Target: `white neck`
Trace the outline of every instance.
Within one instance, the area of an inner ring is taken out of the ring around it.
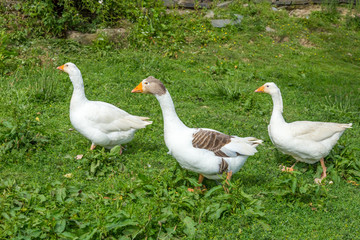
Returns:
[[[71,102],[80,102],[87,101],[87,99],[85,95],[83,80],[80,72],[76,74],[71,74],[73,75],[69,76],[72,82],[73,86],[73,92],[71,100]]]
[[[165,132],[181,128],[187,128],[179,118],[176,113],[173,101],[168,91],[166,89],[166,93],[160,96],[159,95],[155,95],[155,96],[159,102],[161,107],[164,121],[164,132]]]
[[[285,121],[282,115],[283,111],[283,105],[281,93],[279,89],[277,89],[277,91],[271,94],[271,95],[273,102],[273,110],[270,122],[276,121],[279,122],[279,121],[284,122],[286,122]]]

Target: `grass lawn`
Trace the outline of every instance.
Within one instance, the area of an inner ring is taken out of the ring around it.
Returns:
[[[333,19],[327,10],[314,12],[307,18],[290,17],[287,10],[274,11],[269,4],[247,5],[237,2],[224,9],[216,10],[216,16],[231,16],[234,12],[244,15],[241,25],[215,29],[205,17],[205,9],[172,18],[185,35],[180,44],[117,47],[98,44],[84,46],[68,40],[40,38],[16,46],[19,54],[16,69],[0,75],[0,239],[268,239],[359,239],[360,233],[360,162],[359,158],[360,134],[360,47],[359,20],[349,14],[339,15]],[[186,188],[196,186],[198,176],[194,173],[181,169],[174,158],[168,155],[163,136],[163,121],[160,107],[155,97],[148,95],[132,94],[131,90],[143,79],[151,75],[160,79],[172,95],[178,115],[187,126],[210,128],[229,134],[243,137],[252,136],[265,140],[255,156],[249,157],[243,168],[233,176],[229,194],[225,193],[220,185],[211,180],[204,180],[208,190],[203,193],[189,193]],[[353,128],[346,131],[325,161],[328,168],[328,176],[322,185],[314,185],[314,178],[321,175],[321,165],[298,163],[293,174],[280,172],[279,165],[291,166],[295,160],[279,152],[270,141],[267,130],[272,110],[272,101],[270,95],[254,93],[255,89],[267,82],[275,82],[282,92],[285,119],[289,122],[298,120],[327,121],[353,124]],[[150,117],[154,123],[137,132],[133,141],[126,145],[122,155],[98,147],[93,151],[89,150],[91,143],[72,128],[69,118],[69,105],[73,87],[67,74],[60,72],[55,68],[67,62],[74,62],[82,72],[87,98],[110,103],[134,115]],[[82,159],[74,158],[82,153]],[[268,26],[274,31],[265,31]]]

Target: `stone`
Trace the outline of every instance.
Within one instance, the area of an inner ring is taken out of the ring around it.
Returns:
[[[112,28],[114,29],[109,28],[107,29],[98,29],[97,28],[96,33],[99,37],[99,35],[105,35],[111,42],[115,42],[116,43],[121,41],[119,40],[126,38],[127,33],[126,29],[122,28]]]
[[[208,11],[204,17],[207,18],[213,18],[215,15],[213,11],[211,10],[209,11]]]
[[[177,6],[193,9],[197,7],[202,8],[210,8],[212,3],[212,1],[210,0],[202,0],[198,1],[194,0],[177,0]]]
[[[266,26],[266,31],[269,32],[274,32],[276,31],[268,26]]]
[[[164,4],[164,6],[168,8],[172,8],[176,6],[176,2],[173,0],[163,0]]]
[[[224,8],[231,4],[233,1],[228,1],[221,3],[217,4],[217,7],[220,8]]]
[[[166,13],[169,14],[176,14],[174,13],[181,15],[186,15],[191,13],[191,10],[185,9],[166,9]]]
[[[216,20],[211,20],[211,23],[213,27],[220,28],[224,27],[229,24],[231,24],[232,21],[229,19],[214,19]]]
[[[243,18],[243,16],[238,14],[234,14],[235,17],[236,15],[236,20],[224,19],[217,19],[211,20],[211,23],[213,27],[221,28],[226,26],[230,24],[233,25],[240,24]]]
[[[237,19],[234,21],[232,22],[235,24],[240,24],[243,18],[243,16],[239,14],[234,14],[234,17],[235,15]]]
[[[93,33],[83,33],[75,31],[68,31],[67,34],[67,39],[70,39],[78,42],[82,44],[88,45],[92,43],[92,42],[96,40],[97,36],[97,34]]]

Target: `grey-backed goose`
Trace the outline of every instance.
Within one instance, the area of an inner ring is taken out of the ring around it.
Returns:
[[[263,142],[253,137],[249,137],[243,138],[224,134],[215,130],[203,128],[190,128],[184,125],[177,115],[175,109],[171,96],[161,81],[151,76],[142,81],[137,87],[132,90],[133,93],[146,93],[153,94],[159,102],[162,110],[164,121],[164,134],[165,142],[170,154],[178,161],[181,167],[194,172],[199,173],[199,183],[202,183],[204,177],[211,179],[221,179],[223,173],[226,173],[226,180],[229,181],[233,173],[237,173],[244,164],[248,157],[253,155],[257,152],[256,147]]]

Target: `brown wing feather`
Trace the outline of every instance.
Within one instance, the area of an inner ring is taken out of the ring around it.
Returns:
[[[192,143],[193,147],[202,149],[206,149],[214,152],[216,156],[225,157],[230,157],[220,150],[224,145],[228,144],[231,140],[231,136],[221,133],[213,131],[200,129],[200,130],[193,134],[193,138]]]
[[[222,161],[219,165],[219,173],[221,174],[227,171],[229,166],[227,162],[223,159],[222,160]]]

